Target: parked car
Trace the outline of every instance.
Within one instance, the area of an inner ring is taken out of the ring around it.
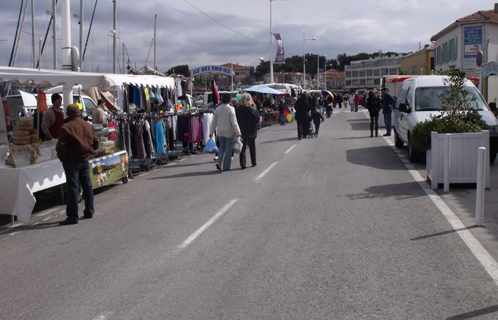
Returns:
[[[447,97],[450,93],[450,88],[445,83],[446,76],[419,76],[421,77],[411,78],[404,81],[400,89],[394,108],[393,130],[395,147],[400,148],[406,143],[409,148],[409,155],[410,161],[415,162],[424,154],[416,149],[412,142],[411,133],[414,126],[418,123],[430,119],[431,115],[436,115],[442,113],[442,103],[439,95],[443,94]],[[489,153],[491,163],[495,160],[498,150],[498,121],[493,113],[496,109],[496,103],[490,103],[489,107],[481,94],[471,81],[466,81],[466,89],[469,98],[475,97],[475,101],[472,102],[472,108],[476,109],[488,125],[490,140]]]

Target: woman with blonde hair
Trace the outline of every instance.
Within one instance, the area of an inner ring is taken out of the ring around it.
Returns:
[[[257,165],[256,156],[256,152],[255,141],[257,137],[257,133],[259,122],[259,114],[254,106],[254,102],[251,97],[249,93],[244,93],[241,97],[241,105],[236,109],[236,113],[237,121],[239,125],[240,129],[242,135],[243,143],[242,149],[239,155],[241,169],[246,169],[246,146],[248,146],[250,151],[251,163],[253,167]]]

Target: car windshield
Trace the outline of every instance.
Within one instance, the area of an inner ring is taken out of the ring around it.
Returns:
[[[450,97],[450,88],[447,86],[443,86],[439,87],[420,87],[416,89],[415,98],[415,111],[422,111],[443,110],[442,102],[439,96],[442,94],[446,97]],[[475,87],[468,87],[464,89],[468,92],[467,98],[471,100],[474,96],[476,100],[471,102],[471,108],[478,110],[487,110],[486,102],[485,103]]]

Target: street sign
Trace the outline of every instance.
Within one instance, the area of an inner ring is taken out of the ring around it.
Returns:
[[[476,55],[476,64],[479,68],[480,67],[482,63],[483,58],[482,54],[483,55],[482,51],[478,51]]]

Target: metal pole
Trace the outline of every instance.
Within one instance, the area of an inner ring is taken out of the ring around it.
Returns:
[[[274,0],[270,0],[270,58],[269,56],[270,62],[270,83],[274,83],[273,72],[273,66],[272,49],[272,41],[273,37],[272,30],[272,1]]]
[[[79,48],[79,62],[80,72],[83,72],[82,58],[83,52],[83,25],[84,17],[83,18],[84,11],[84,0],[80,0],[80,21]]]
[[[326,88],[327,84],[327,77],[326,79],[327,73],[326,74],[327,70],[326,71],[327,64],[327,58],[326,60],[327,55],[325,55],[324,70],[324,88],[326,91],[327,87]]]
[[[123,74],[126,73],[125,70],[125,45],[123,42],[122,47],[122,56],[123,54],[122,61],[123,67],[122,71],[123,69]]]
[[[62,70],[72,70],[71,43],[71,39],[70,16],[70,0],[62,0],[61,3],[62,31]],[[67,105],[71,103],[69,99],[64,99]]]
[[[34,4],[34,0],[31,1],[32,19],[32,45],[33,63],[33,68],[36,68],[36,64],[35,45],[35,23]]]
[[[449,134],[445,134],[444,139],[444,152],[443,156],[444,162],[444,192],[449,192],[449,176],[450,162],[451,142],[451,134],[447,133]]]
[[[319,89],[319,83],[320,85],[319,78],[319,54],[317,54],[317,89]]]
[[[41,63],[42,47],[42,37],[40,37],[39,40],[39,61],[40,61],[38,65],[38,70],[42,69],[41,68]]]
[[[156,56],[156,34],[157,18],[157,14],[155,14],[155,18],[154,31],[154,70],[157,71]]]
[[[53,50],[54,66],[54,70],[58,69],[57,68],[57,45],[56,41],[57,41],[56,22],[56,0],[52,0],[52,4],[53,24]]]
[[[306,62],[305,55],[305,32],[303,32],[303,91],[305,88],[305,60]]]
[[[113,0],[114,6],[114,22],[113,26],[114,30],[113,37],[113,72],[115,75],[116,71],[116,62],[117,58],[116,53],[116,49],[117,29],[117,0]]]
[[[231,91],[234,91],[233,82],[233,58],[231,58]]]
[[[478,152],[478,167],[477,174],[476,199],[476,203],[475,220],[476,226],[483,226],[484,201],[485,176],[486,151],[486,147],[479,147]]]

